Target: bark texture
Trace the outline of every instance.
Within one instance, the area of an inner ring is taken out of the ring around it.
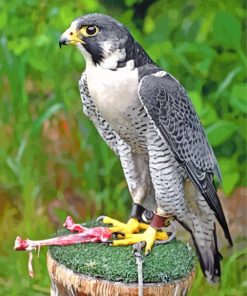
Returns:
[[[71,270],[62,265],[53,259],[48,252],[47,259],[48,272],[51,280],[51,296],[138,296],[138,284],[127,284],[120,282],[116,282],[104,280],[75,273]],[[146,296],[169,296],[173,295],[180,296],[188,295],[187,294],[191,287],[196,273],[193,270],[187,277],[180,280],[169,283],[144,284],[143,295]]]

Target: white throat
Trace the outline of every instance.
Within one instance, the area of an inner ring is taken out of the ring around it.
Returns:
[[[123,114],[130,108],[138,104],[138,96],[137,92],[138,82],[138,70],[134,66],[134,61],[132,60],[127,62],[125,67],[119,68],[115,71],[105,68],[101,65],[95,65],[91,63],[86,62],[86,70],[87,82],[91,98],[98,109],[105,119],[114,124],[123,124]]]

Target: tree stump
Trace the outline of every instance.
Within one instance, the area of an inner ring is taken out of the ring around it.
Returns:
[[[132,246],[124,247],[113,247],[105,244],[89,243],[59,247],[55,246],[49,248],[47,260],[48,271],[51,279],[51,295],[54,296],[90,296],[128,296],[138,296],[138,278],[136,260],[133,254],[133,250]],[[191,287],[195,276],[195,271],[196,257],[193,251],[179,241],[175,240],[166,244],[155,245],[150,254],[143,259],[143,295],[151,296],[186,295]]]

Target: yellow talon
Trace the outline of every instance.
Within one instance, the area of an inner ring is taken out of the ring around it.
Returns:
[[[139,229],[142,230],[146,230],[149,226],[149,224],[143,223],[140,222],[139,225]]]
[[[112,244],[114,246],[121,246],[132,245],[139,242],[143,241],[146,243],[145,250],[145,254],[149,253],[151,250],[154,243],[156,239],[160,240],[164,240],[168,239],[168,235],[164,232],[160,232],[151,226],[150,226],[144,231],[146,232],[135,234],[128,234],[126,238],[118,240],[114,240]]]
[[[128,222],[127,223],[123,223],[119,221],[106,216],[103,219],[103,223],[108,224],[112,224],[112,227],[109,228],[112,233],[117,232],[122,232],[127,235],[130,234],[134,233],[138,233],[141,230],[145,230],[149,226],[144,223],[140,223],[136,218],[130,218]]]
[[[167,240],[168,236],[166,232],[160,231],[147,224],[139,222],[136,218],[130,218],[127,223],[123,223],[115,219],[105,216],[103,219],[103,223],[113,225],[109,228],[112,233],[120,232],[124,233],[124,238],[118,234],[118,238],[121,237],[121,239],[113,240],[112,245],[115,246],[123,246],[132,245],[138,242],[144,241],[146,243],[145,252],[146,254],[151,251],[153,245],[156,240]]]
[[[161,233],[161,231],[157,231],[156,234],[156,240],[167,240],[169,238],[166,232],[162,231]]]
[[[103,223],[108,224],[112,224],[114,226],[123,226],[126,224],[124,223],[123,223],[115,219],[111,218],[107,216],[104,216],[103,221]]]

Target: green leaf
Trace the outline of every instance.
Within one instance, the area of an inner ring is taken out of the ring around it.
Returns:
[[[47,71],[48,63],[46,57],[41,56],[41,54],[39,57],[39,52],[34,52],[36,53],[33,53],[29,60],[29,64],[36,70],[41,71],[39,72],[43,72]]]
[[[9,49],[13,51],[15,54],[15,55],[19,56],[30,47],[30,40],[29,42],[28,38],[22,37],[24,38],[20,38],[9,41],[8,44]]]
[[[222,82],[220,83],[218,88],[215,94],[215,99],[218,99],[222,94],[227,87],[231,84],[233,80],[236,76],[241,70],[241,66],[237,66],[237,67],[230,71]]]
[[[212,146],[216,146],[221,144],[225,142],[226,140],[230,138],[237,129],[238,127],[235,123],[223,120],[220,120],[218,121],[207,128],[206,131],[210,142]]]
[[[242,112],[247,113],[247,84],[244,83],[234,84],[231,94],[230,101],[231,106],[236,110]]]
[[[125,2],[126,6],[130,7],[139,2],[141,1],[139,0],[125,0]]]
[[[2,8],[0,10],[0,29],[3,29],[4,27],[7,23],[8,19],[8,15],[6,10]]]
[[[200,115],[202,114],[203,106],[202,99],[200,93],[196,91],[191,91],[190,93],[189,91],[189,96],[191,99],[195,108],[196,112]]]
[[[221,45],[232,48],[233,47],[237,48],[240,47],[241,35],[241,25],[239,21],[233,16],[229,13],[220,11],[216,15],[216,17],[214,21],[213,28],[213,39]]]
[[[230,195],[237,184],[240,178],[240,176],[238,172],[231,172],[233,173],[226,174],[224,175],[223,173],[223,177],[222,184],[223,190],[226,195]]]
[[[218,121],[218,116],[215,108],[214,108],[210,105],[211,104],[205,103],[202,111],[200,115],[202,123],[205,126],[209,126],[211,124],[216,123],[214,122]]]
[[[149,34],[153,32],[155,28],[155,23],[153,19],[154,18],[152,18],[148,16],[145,20],[144,23],[143,31],[147,34]]]
[[[59,103],[56,103],[52,105],[42,113],[40,115],[35,121],[33,124],[31,133],[34,133],[41,128],[42,124],[56,112],[63,107],[63,104]]]
[[[232,157],[230,158],[221,158],[218,160],[222,175],[222,184],[223,190],[226,195],[230,195],[236,186],[240,178],[239,167],[236,160],[237,157]]]

